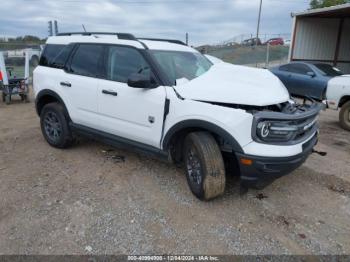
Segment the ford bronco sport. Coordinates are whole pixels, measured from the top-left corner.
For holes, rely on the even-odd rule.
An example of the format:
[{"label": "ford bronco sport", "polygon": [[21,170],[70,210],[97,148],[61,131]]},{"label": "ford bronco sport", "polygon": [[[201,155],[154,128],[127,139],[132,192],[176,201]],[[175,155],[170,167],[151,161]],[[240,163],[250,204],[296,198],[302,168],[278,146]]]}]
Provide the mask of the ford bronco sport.
[{"label": "ford bronco sport", "polygon": [[34,88],[36,100],[36,109],[41,121],[41,128],[43,135],[49,144],[58,148],[66,148],[73,144],[75,134],[82,134],[115,146],[129,148],[163,157],[174,162],[184,163],[189,186],[194,195],[202,200],[209,200],[222,195],[225,189],[226,173],[239,175],[243,187],[264,186],[279,177],[289,173],[301,165],[312,151],[317,141],[318,130],[317,117],[322,105],[314,103],[297,104],[291,100],[288,92],[279,79],[267,70],[238,66],[225,63],[213,64],[203,55],[179,41],[160,39],[138,39],[129,34],[109,33],[65,33],[48,39],[38,67],[34,71]]}]

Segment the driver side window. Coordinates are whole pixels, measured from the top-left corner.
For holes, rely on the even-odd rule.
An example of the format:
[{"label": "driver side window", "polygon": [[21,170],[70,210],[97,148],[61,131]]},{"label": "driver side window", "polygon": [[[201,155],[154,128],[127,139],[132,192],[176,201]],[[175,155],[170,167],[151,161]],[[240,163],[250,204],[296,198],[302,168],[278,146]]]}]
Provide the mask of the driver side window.
[{"label": "driver side window", "polygon": [[110,46],[107,50],[107,69],[106,67],[107,75],[107,79],[110,80],[119,82],[123,83],[127,83],[128,79],[132,74],[137,73],[141,73],[150,76],[150,68],[148,64],[140,53],[135,49],[128,47],[114,46]]}]

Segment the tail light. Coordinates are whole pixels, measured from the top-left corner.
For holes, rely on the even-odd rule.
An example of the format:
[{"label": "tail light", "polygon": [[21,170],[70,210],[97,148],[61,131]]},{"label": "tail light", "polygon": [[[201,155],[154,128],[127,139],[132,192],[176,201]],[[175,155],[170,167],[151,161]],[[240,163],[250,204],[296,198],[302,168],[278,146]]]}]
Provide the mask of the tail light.
[{"label": "tail light", "polygon": [[3,78],[1,70],[0,73],[0,81],[3,81]]}]

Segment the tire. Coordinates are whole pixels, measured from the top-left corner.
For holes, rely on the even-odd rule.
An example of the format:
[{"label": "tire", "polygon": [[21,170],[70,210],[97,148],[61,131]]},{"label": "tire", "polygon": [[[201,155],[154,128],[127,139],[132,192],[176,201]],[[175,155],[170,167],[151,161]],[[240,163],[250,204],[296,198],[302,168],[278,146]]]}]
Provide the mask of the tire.
[{"label": "tire", "polygon": [[38,66],[39,62],[39,58],[35,55],[33,56],[32,57],[30,61],[30,66],[34,67],[34,68]]},{"label": "tire", "polygon": [[2,101],[5,102],[6,98],[6,96],[4,92],[2,92]]},{"label": "tire", "polygon": [[350,131],[350,101],[347,101],[341,108],[341,110],[339,114],[339,119],[341,127],[346,130]]},{"label": "tire", "polygon": [[9,105],[11,102],[11,95],[5,95],[5,101],[6,105]]},{"label": "tire", "polygon": [[219,147],[212,135],[207,132],[196,132],[194,133],[190,133],[185,139],[183,157],[185,163],[186,175],[188,184],[192,192],[198,199],[208,201],[222,195],[225,190],[226,178],[224,161]]},{"label": "tire", "polygon": [[47,142],[52,146],[56,148],[60,148],[62,149],[70,147],[73,143],[73,137],[69,125],[68,117],[66,112],[64,108],[61,104],[57,103],[50,103],[45,105],[41,112],[40,116],[40,120],[41,128],[43,135]]},{"label": "tire", "polygon": [[24,95],[24,102],[26,103],[30,103],[29,95]]}]

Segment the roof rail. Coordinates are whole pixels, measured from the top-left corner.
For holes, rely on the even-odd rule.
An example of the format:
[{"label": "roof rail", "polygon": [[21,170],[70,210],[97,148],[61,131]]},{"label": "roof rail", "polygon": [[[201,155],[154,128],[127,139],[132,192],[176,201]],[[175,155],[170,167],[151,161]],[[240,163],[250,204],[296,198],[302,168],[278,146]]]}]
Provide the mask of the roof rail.
[{"label": "roof rail", "polygon": [[178,44],[182,45],[187,46],[185,43],[179,40],[167,39],[150,38],[149,38],[138,38],[139,40],[143,40],[158,41],[167,42],[171,43]]},{"label": "roof rail", "polygon": [[56,35],[59,36],[63,36],[80,35],[86,36],[97,35],[114,35],[118,37],[118,39],[127,40],[137,40],[132,34],[126,33],[122,33],[104,32],[67,32],[65,33],[60,33]]}]

